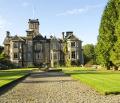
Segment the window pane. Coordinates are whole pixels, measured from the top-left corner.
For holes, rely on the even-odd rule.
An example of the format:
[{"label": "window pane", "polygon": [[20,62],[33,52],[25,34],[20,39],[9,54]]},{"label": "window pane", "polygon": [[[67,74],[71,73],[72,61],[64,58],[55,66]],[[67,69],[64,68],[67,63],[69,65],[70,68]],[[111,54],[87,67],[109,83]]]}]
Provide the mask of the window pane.
[{"label": "window pane", "polygon": [[14,53],[14,59],[17,59],[18,57],[18,53]]},{"label": "window pane", "polygon": [[75,47],[75,42],[71,42],[71,47]]},{"label": "window pane", "polygon": [[54,59],[57,59],[57,54],[55,53],[54,55]]},{"label": "window pane", "polygon": [[72,58],[75,59],[75,51],[73,51],[72,54]]},{"label": "window pane", "polygon": [[18,43],[15,42],[13,45],[14,48],[18,48]]},{"label": "window pane", "polygon": [[43,48],[42,49],[42,44],[38,43],[35,45],[35,50],[37,50],[41,52],[42,52]]}]

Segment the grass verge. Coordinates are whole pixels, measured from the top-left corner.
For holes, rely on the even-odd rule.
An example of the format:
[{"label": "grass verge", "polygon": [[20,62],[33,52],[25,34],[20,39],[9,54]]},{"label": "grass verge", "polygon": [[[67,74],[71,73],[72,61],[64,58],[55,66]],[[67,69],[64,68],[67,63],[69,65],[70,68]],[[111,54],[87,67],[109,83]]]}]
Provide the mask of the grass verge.
[{"label": "grass verge", "polygon": [[4,70],[0,70],[0,87],[1,87],[12,82],[13,81],[18,79],[21,78],[29,73],[31,73],[29,72],[33,69],[31,68],[24,68],[22,69],[18,69]]},{"label": "grass verge", "polygon": [[109,71],[105,70],[107,71],[103,70],[105,71],[100,70],[102,71],[99,70],[87,68],[75,67],[71,67],[69,68],[62,68],[64,72],[65,73],[70,75],[75,79],[79,80],[79,81],[84,83],[95,89],[97,91],[101,93],[102,94],[108,95],[109,94],[120,94],[120,71]]}]

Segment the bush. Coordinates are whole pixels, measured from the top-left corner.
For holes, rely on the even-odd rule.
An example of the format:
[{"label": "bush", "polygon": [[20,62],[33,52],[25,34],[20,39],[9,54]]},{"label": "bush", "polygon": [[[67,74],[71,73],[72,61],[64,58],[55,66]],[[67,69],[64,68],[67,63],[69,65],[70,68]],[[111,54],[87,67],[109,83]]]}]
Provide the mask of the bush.
[{"label": "bush", "polygon": [[6,66],[7,68],[4,69],[12,69],[16,68],[16,65],[11,62],[8,60],[4,60],[0,61],[0,63]]}]

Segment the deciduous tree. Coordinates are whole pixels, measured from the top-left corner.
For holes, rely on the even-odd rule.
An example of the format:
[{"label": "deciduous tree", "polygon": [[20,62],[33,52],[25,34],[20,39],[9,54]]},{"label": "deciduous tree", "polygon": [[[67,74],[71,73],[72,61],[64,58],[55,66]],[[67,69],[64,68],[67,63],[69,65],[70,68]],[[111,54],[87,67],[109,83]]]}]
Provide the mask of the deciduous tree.
[{"label": "deciduous tree", "polygon": [[83,46],[83,48],[84,60],[85,64],[90,63],[90,64],[94,64],[95,62],[95,46],[92,44],[87,44]]}]

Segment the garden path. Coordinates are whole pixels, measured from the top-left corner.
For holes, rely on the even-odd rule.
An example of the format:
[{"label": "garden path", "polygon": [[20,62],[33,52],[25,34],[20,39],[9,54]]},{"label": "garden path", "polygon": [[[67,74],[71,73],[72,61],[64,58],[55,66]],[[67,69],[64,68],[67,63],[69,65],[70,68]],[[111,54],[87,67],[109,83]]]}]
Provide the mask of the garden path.
[{"label": "garden path", "polygon": [[13,88],[7,92],[0,96],[0,103],[120,103],[120,95],[112,95],[104,96],[99,94],[93,90],[89,87],[84,84],[72,79],[71,77],[66,75],[62,72],[44,72],[38,71],[40,72],[35,72],[33,73],[28,77],[24,80],[22,81]]}]

